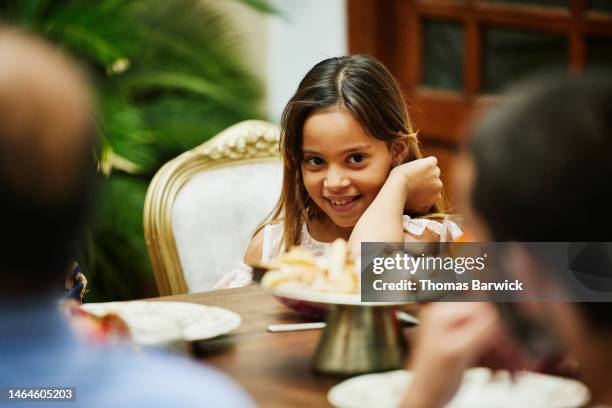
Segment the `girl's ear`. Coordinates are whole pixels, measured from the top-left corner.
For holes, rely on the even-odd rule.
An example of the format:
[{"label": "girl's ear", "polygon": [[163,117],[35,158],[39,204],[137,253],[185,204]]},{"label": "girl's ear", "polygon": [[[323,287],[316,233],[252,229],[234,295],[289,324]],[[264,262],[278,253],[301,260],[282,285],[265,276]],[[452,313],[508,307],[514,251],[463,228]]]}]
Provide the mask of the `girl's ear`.
[{"label": "girl's ear", "polygon": [[398,138],[392,141],[390,146],[392,157],[392,166],[395,167],[403,163],[405,159],[409,152],[409,142],[411,137],[415,137],[415,135],[411,135],[400,133]]}]

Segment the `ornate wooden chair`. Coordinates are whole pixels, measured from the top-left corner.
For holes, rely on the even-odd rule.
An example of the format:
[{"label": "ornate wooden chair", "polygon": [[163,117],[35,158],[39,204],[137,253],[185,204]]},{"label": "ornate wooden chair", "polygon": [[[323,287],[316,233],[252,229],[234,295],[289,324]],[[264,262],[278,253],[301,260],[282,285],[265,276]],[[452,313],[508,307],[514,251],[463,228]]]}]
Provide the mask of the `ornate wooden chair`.
[{"label": "ornate wooden chair", "polygon": [[215,136],[203,144],[167,162],[156,174],[147,191],[144,210],[144,225],[145,237],[160,295],[178,294],[210,290],[224,274],[239,266],[251,236],[257,226],[272,210],[279,196],[282,176],[282,166],[278,152],[279,130],[277,126],[263,121],[250,120],[236,124]]}]

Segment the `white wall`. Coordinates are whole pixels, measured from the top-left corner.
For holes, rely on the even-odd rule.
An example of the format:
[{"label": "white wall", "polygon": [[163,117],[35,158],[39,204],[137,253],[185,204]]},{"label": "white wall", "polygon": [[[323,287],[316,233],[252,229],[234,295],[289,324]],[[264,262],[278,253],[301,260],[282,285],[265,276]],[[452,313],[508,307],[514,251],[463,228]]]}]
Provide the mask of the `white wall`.
[{"label": "white wall", "polygon": [[[232,35],[235,39],[236,49],[240,52],[245,63],[253,74],[265,85],[265,79],[267,75],[268,48],[268,23],[269,17],[267,14],[258,12],[251,7],[237,0],[201,0],[215,11],[223,15],[230,27]],[[261,105],[262,110],[268,109],[265,101]]]},{"label": "white wall", "polygon": [[260,78],[265,87],[266,94],[265,109],[270,120],[278,122],[285,105],[297,88],[300,81],[308,70],[318,62],[328,57],[344,55],[348,52],[346,12],[346,0],[270,0],[276,9],[280,10],[280,15],[272,16],[260,13],[236,0],[202,0],[224,15],[237,35],[241,51],[252,72]]},{"label": "white wall", "polygon": [[281,10],[281,16],[269,17],[267,41],[268,42],[266,87],[267,93],[267,111],[271,120],[278,122],[285,105],[297,88],[298,84],[308,70],[318,62],[329,57],[344,55],[348,52],[347,37],[346,6],[346,0],[273,0],[274,6]]}]

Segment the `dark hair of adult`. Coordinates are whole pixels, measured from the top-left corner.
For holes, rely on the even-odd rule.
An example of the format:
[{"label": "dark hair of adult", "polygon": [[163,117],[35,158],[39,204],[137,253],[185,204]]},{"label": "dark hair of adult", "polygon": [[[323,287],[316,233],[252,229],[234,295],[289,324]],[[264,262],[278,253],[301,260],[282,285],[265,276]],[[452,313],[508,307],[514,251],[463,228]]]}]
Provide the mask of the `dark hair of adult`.
[{"label": "dark hair of adult", "polygon": [[90,92],[83,75],[75,65],[51,46],[25,33],[0,26],[0,144],[0,213],[3,236],[3,252],[0,258],[1,294],[5,297],[33,295],[61,286],[70,263],[74,259],[76,241],[93,195],[95,174],[94,145]]},{"label": "dark hair of adult", "polygon": [[[476,172],[472,194],[472,202],[475,210],[488,226],[494,241],[612,242],[612,219],[607,213],[606,204],[612,191],[612,73],[597,72],[580,77],[557,73],[538,77],[516,87],[497,108],[490,111],[474,132],[469,148]],[[585,303],[583,309],[593,323],[612,328],[612,315],[607,304]]]}]

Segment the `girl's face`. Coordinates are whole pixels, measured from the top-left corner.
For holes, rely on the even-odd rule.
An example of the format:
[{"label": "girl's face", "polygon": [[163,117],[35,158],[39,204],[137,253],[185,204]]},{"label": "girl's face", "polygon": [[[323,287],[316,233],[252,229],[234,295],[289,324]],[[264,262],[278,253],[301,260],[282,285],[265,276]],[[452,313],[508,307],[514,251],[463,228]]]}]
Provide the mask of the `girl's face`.
[{"label": "girl's face", "polygon": [[354,227],[360,217],[372,202],[387,178],[392,166],[392,155],[387,143],[370,136],[348,110],[342,107],[336,107],[331,109],[314,113],[305,120],[303,131],[303,157],[301,165],[304,185],[311,198],[335,225],[344,228]]}]

